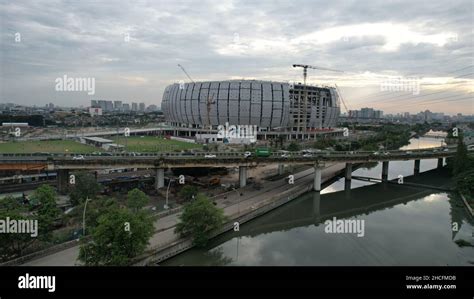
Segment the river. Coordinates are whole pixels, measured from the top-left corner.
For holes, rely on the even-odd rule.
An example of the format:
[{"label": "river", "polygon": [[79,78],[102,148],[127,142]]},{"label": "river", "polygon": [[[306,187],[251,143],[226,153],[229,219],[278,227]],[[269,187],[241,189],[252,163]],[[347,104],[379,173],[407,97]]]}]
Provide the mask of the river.
[{"label": "river", "polygon": [[[160,264],[174,266],[210,265],[281,266],[359,266],[370,265],[393,266],[428,265],[438,266],[447,265],[474,265],[474,247],[467,246],[461,247],[455,241],[463,240],[474,244],[474,223],[456,193],[388,184],[376,184],[353,180],[351,190],[344,191],[344,180],[341,179],[323,190],[320,195],[316,193],[308,193],[283,206],[240,226],[240,231],[226,233],[212,240],[206,248],[189,250]],[[422,175],[412,178],[418,183],[449,187],[451,183],[447,169],[436,170],[437,160],[422,160],[420,168]],[[364,220],[364,236],[359,237],[355,234],[325,233],[325,221],[334,218],[341,219],[353,219]],[[402,175],[409,181],[413,171],[414,161],[389,162],[389,180]],[[441,139],[423,137],[418,139],[411,139],[409,144],[401,149],[411,149],[435,147],[442,145]],[[360,168],[353,172],[353,176],[381,177],[381,162],[370,168]]]}]

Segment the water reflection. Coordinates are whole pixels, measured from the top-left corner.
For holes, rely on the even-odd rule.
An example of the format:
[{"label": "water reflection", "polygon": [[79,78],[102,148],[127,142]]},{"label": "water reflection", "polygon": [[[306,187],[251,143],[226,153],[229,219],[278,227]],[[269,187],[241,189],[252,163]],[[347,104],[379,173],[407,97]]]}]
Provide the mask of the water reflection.
[{"label": "water reflection", "polygon": [[[340,180],[327,188],[321,194],[309,193],[261,217],[240,226],[240,232],[230,232],[216,238],[204,249],[193,249],[163,263],[163,265],[368,265],[471,265],[474,261],[474,247],[459,247],[454,241],[462,239],[474,243],[472,236],[474,225],[457,195],[450,193],[399,185],[381,184],[353,181],[351,190],[344,191],[344,181]],[[436,160],[422,160],[422,169],[434,169],[417,176],[410,176],[413,172],[413,161],[394,162],[390,163],[389,178],[393,178],[400,174],[405,175],[407,181],[447,187],[451,184],[447,170],[436,170]],[[324,232],[324,221],[333,217],[340,219],[365,219],[365,236],[360,238],[353,234],[329,234]],[[378,177],[381,173],[381,166],[377,165],[371,169],[363,168],[355,171],[354,175]],[[452,231],[453,223],[458,223],[459,231]]]}]

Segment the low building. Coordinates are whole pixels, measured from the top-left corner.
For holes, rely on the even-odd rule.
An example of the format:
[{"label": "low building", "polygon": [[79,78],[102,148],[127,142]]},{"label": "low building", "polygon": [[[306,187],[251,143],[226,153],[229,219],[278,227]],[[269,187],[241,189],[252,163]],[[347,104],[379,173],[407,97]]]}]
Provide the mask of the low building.
[{"label": "low building", "polygon": [[89,114],[91,117],[98,116],[102,116],[103,112],[102,108],[98,107],[90,107],[89,110]]}]

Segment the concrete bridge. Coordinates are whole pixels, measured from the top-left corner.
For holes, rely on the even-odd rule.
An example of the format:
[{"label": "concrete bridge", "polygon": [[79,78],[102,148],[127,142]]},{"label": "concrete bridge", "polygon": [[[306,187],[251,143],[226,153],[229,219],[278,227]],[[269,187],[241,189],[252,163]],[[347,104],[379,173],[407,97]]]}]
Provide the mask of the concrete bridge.
[{"label": "concrete bridge", "polygon": [[387,181],[389,164],[390,161],[397,161],[414,160],[414,174],[420,173],[420,159],[438,159],[438,167],[442,167],[444,158],[453,156],[456,152],[456,147],[442,147],[436,148],[405,151],[399,150],[380,152],[358,151],[321,151],[310,154],[300,152],[287,154],[273,153],[267,157],[245,157],[243,152],[222,152],[172,153],[168,152],[150,153],[118,153],[111,156],[106,156],[86,154],[81,155],[63,154],[0,154],[0,170],[15,170],[26,171],[31,170],[58,171],[58,189],[62,194],[67,189],[69,172],[76,170],[94,170],[119,168],[156,169],[156,189],[164,188],[164,170],[171,168],[212,167],[239,167],[239,174],[240,186],[245,187],[247,179],[247,168],[252,167],[275,164],[279,165],[279,172],[283,172],[283,165],[310,165],[315,167],[314,184],[314,191],[321,191],[321,171],[325,166],[325,162],[346,163],[345,177],[347,182],[351,181],[353,163],[383,162],[382,181]]},{"label": "concrete bridge", "polygon": [[[402,185],[395,183],[390,185],[384,184],[375,184],[349,190],[345,190],[321,195],[318,193],[307,193],[300,200],[287,203],[284,209],[276,209],[265,217],[253,219],[253,225],[247,226],[241,226],[240,231],[225,235],[224,242],[236,236],[248,236],[253,237],[257,235],[272,232],[289,230],[300,227],[305,227],[311,225],[320,225],[326,220],[330,220],[334,217],[341,219],[366,215],[400,204],[404,204],[422,197],[433,192],[423,187],[417,187],[418,183],[430,179],[432,187],[443,186],[450,177],[449,171],[443,169],[435,169],[416,175],[406,177],[406,182]],[[452,215],[452,222],[463,223],[459,215]]]}]

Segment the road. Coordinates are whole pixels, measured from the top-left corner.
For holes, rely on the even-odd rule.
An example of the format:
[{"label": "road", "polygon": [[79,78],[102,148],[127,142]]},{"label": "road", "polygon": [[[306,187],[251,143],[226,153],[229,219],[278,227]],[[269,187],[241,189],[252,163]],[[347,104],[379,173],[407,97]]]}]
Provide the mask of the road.
[{"label": "road", "polygon": [[[263,199],[278,195],[289,188],[286,179],[282,179],[270,182],[266,182],[262,184],[262,189],[256,190],[251,186],[247,186],[236,190],[239,192],[234,192],[212,198],[217,204],[217,206],[224,209],[224,214],[228,216],[236,215],[250,209]],[[154,248],[168,244],[180,238],[174,232],[174,227],[178,222],[179,213],[175,213],[161,218],[155,221],[154,226],[156,232],[149,241],[148,248]],[[47,256],[30,261],[24,264],[26,266],[73,266],[77,264],[76,260],[79,253],[79,245]],[[292,187],[306,186],[313,181],[313,177],[314,169],[312,168],[295,174],[295,182]],[[346,166],[343,162],[336,164],[329,164],[322,170],[322,182],[329,180],[338,172]]]}]

